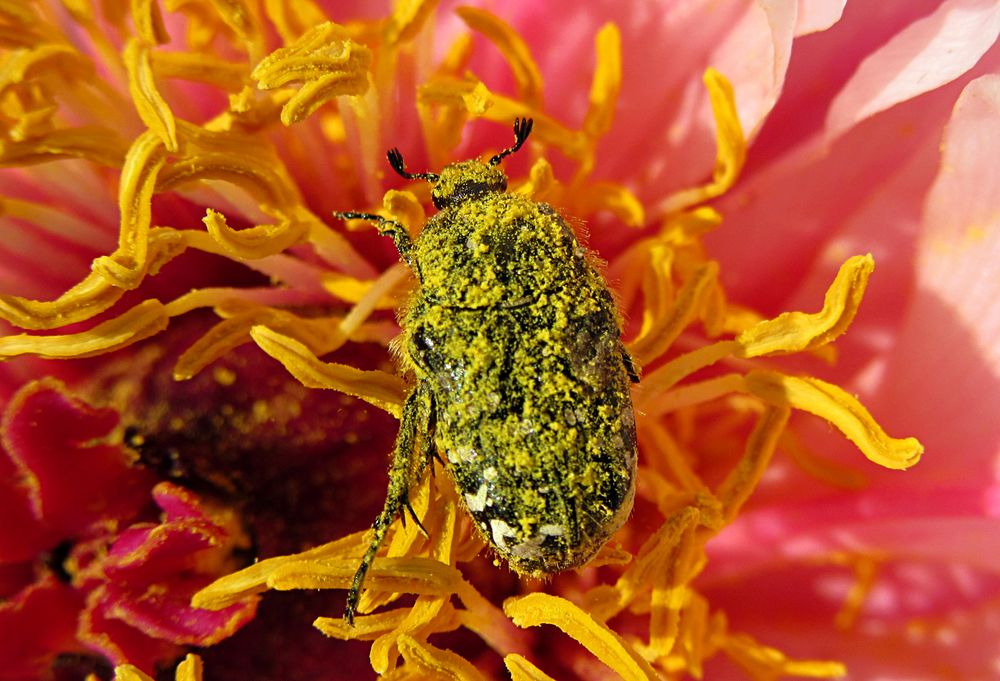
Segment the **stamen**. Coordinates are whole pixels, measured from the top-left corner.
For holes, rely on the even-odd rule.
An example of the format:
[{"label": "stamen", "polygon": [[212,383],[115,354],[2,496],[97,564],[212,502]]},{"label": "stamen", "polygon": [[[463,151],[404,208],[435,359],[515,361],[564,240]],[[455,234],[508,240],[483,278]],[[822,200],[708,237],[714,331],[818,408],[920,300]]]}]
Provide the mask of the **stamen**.
[{"label": "stamen", "polygon": [[683,190],[669,196],[656,205],[651,212],[654,216],[665,216],[705,202],[722,194],[734,184],[745,162],[746,156],[746,142],[739,119],[732,86],[726,78],[716,70],[709,68],[704,75],[704,81],[708,90],[716,127],[717,159],[712,181],[700,187]]},{"label": "stamen", "polygon": [[124,290],[107,281],[105,277],[96,273],[91,273],[82,281],[53,301],[38,301],[10,295],[0,295],[0,317],[23,329],[36,330],[51,329],[86,320],[110,308],[124,295]]},{"label": "stamen", "polygon": [[772,407],[766,410],[757,423],[747,442],[744,455],[716,491],[716,496],[722,504],[724,522],[728,523],[735,519],[737,513],[756,487],[770,462],[790,415],[790,411],[787,407],[777,408]]},{"label": "stamen", "polygon": [[629,681],[654,681],[660,678],[650,665],[643,659],[616,633],[604,624],[598,623],[585,611],[562,598],[539,592],[520,597],[509,598],[504,604],[504,611],[518,626],[523,628],[551,623],[576,640],[621,677]]},{"label": "stamen", "polygon": [[556,681],[553,678],[543,672],[521,655],[511,653],[504,657],[504,663],[508,671],[511,675],[511,681]]},{"label": "stamen", "polygon": [[808,376],[794,377],[768,371],[750,371],[745,380],[748,391],[772,404],[793,407],[813,414],[826,420],[836,427],[856,445],[870,461],[891,469],[905,469],[917,463],[923,452],[923,446],[913,437],[898,439],[889,437],[856,398],[837,386]]},{"label": "stamen", "polygon": [[645,365],[664,353],[673,343],[680,334],[697,316],[705,299],[705,294],[715,285],[719,265],[710,261],[699,267],[681,289],[670,313],[659,318],[646,332],[627,344],[629,351],[640,365]]},{"label": "stamen", "polygon": [[251,337],[264,351],[282,363],[293,376],[307,387],[333,389],[359,398],[399,418],[401,414],[406,385],[398,376],[380,371],[363,371],[348,365],[321,362],[305,345],[287,336],[278,333],[264,326],[255,326],[251,331]]},{"label": "stamen", "polygon": [[826,292],[823,308],[819,313],[811,314],[795,311],[783,313],[774,319],[763,321],[740,334],[736,339],[742,348],[739,356],[752,357],[800,352],[827,344],[845,332],[852,322],[863,297],[869,278],[874,268],[874,261],[871,255],[850,257],[841,267],[834,281]]},{"label": "stamen", "polygon": [[166,30],[157,0],[131,0],[131,12],[136,30],[141,40],[149,45],[163,44],[169,42],[170,37]]},{"label": "stamen", "polygon": [[638,198],[623,185],[611,182],[586,183],[581,189],[578,201],[573,203],[574,214],[588,216],[600,210],[605,210],[611,213],[626,226],[635,228],[642,227],[645,223],[645,210]]},{"label": "stamen", "polygon": [[153,73],[149,46],[133,38],[126,46],[123,57],[128,72],[129,90],[135,106],[141,119],[159,138],[168,151],[175,152],[179,149],[174,116],[167,103],[158,90]]},{"label": "stamen", "polygon": [[465,6],[456,9],[456,14],[473,30],[481,34],[496,46],[512,70],[517,86],[518,95],[529,107],[541,109],[543,105],[543,79],[528,46],[516,31],[508,24],[492,13],[478,8]]},{"label": "stamen", "polygon": [[398,644],[400,652],[408,664],[424,673],[437,677],[452,679],[456,681],[485,681],[485,677],[480,673],[474,665],[456,654],[449,651],[439,649],[429,644],[418,641],[412,637],[404,634],[399,637]]},{"label": "stamen", "polygon": [[80,358],[102,354],[125,347],[163,331],[168,325],[169,319],[164,306],[158,300],[152,299],[141,303],[119,316],[101,323],[87,331],[73,334],[42,336],[23,334],[0,337],[0,358],[4,359],[26,354],[53,359]]},{"label": "stamen", "polygon": [[264,10],[267,17],[274,25],[285,44],[292,43],[308,30],[328,20],[327,14],[312,0],[296,0],[295,4],[282,0],[264,0]]},{"label": "stamen", "polygon": [[263,258],[282,252],[304,240],[308,232],[308,225],[287,220],[277,224],[261,225],[235,230],[229,227],[225,218],[221,213],[208,209],[205,216],[202,220],[210,234],[231,257],[250,260]]},{"label": "stamen", "polygon": [[368,48],[349,39],[347,31],[337,24],[326,22],[313,28],[289,46],[277,49],[260,61],[251,74],[260,89],[267,90],[300,82],[300,88],[282,108],[281,121],[286,126],[302,121],[326,102],[344,95],[363,95],[368,89],[368,71],[373,57]]},{"label": "stamen", "polygon": [[384,36],[387,46],[391,48],[412,41],[436,8],[439,0],[401,0],[396,3],[384,29]]},{"label": "stamen", "polygon": [[610,130],[618,100],[621,87],[622,72],[621,53],[621,37],[617,26],[612,23],[605,23],[595,37],[596,64],[590,92],[590,105],[585,117],[582,130],[592,141],[600,138]]},{"label": "stamen", "polygon": [[250,70],[246,64],[230,62],[214,56],[198,53],[149,51],[149,57],[153,71],[159,78],[176,79],[203,83],[231,92],[239,92],[250,79]]},{"label": "stamen", "polygon": [[95,126],[87,126],[78,128],[53,130],[22,141],[14,141],[0,140],[0,166],[24,166],[39,163],[45,163],[65,158],[80,158],[89,160],[103,166],[116,168],[121,166],[127,150],[127,146],[119,134],[112,130]]},{"label": "stamen", "polygon": [[727,635],[722,644],[723,651],[754,679],[766,681],[783,676],[801,676],[813,678],[837,678],[845,676],[847,671],[843,664],[829,661],[791,660],[778,650],[761,644],[746,634]]}]

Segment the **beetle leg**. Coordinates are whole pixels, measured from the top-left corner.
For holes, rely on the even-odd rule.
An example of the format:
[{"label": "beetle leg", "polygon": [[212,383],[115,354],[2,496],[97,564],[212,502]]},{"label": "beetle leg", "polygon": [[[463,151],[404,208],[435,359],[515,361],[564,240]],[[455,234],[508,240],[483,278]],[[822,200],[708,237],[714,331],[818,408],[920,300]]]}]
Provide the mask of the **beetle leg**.
[{"label": "beetle leg", "polygon": [[[389,473],[389,482],[384,508],[373,523],[373,534],[367,550],[355,574],[347,596],[344,618],[349,625],[353,625],[363,583],[389,528],[402,509],[410,507],[408,496],[410,487],[419,477],[426,465],[427,456],[418,461],[414,460],[421,425],[426,425],[431,407],[430,392],[419,383],[410,394],[404,405],[398,434]],[[423,529],[422,524],[413,516],[418,525]]]},{"label": "beetle leg", "polygon": [[625,369],[632,383],[639,383],[641,380],[633,359],[623,344],[622,343],[621,348],[622,357]]},{"label": "beetle leg", "polygon": [[410,253],[412,249],[412,242],[409,233],[403,224],[397,221],[388,219],[376,214],[356,212],[333,212],[334,217],[344,220],[359,219],[376,223],[378,232],[391,238],[401,257],[407,264],[411,264]]}]

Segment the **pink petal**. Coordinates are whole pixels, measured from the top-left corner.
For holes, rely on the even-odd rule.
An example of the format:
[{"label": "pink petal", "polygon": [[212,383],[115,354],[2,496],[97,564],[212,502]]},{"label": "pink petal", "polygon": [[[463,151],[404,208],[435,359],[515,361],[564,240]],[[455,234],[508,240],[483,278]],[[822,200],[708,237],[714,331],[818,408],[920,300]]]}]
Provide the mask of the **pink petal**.
[{"label": "pink petal", "polygon": [[[58,541],[58,537],[50,529],[45,527],[32,512],[28,490],[20,484],[18,471],[5,452],[0,449],[0,516],[3,520],[0,524],[0,564],[31,560],[34,556]],[[0,589],[0,598],[7,593]]]},{"label": "pink petal", "polygon": [[155,581],[177,572],[191,563],[194,554],[205,549],[221,546],[227,534],[211,521],[184,520],[156,526],[151,529],[130,530],[122,534],[122,538],[112,546],[109,561],[103,569],[111,580],[125,579],[137,583]]},{"label": "pink petal", "polygon": [[944,138],[942,167],[925,206],[922,238],[918,245],[916,289],[885,376],[884,390],[877,395],[877,411],[890,414],[904,427],[911,427],[923,440],[929,453],[913,473],[927,486],[972,479],[982,486],[984,496],[991,494],[989,485],[996,484],[1000,437],[1000,380],[1000,268],[1000,179],[995,160],[1000,152],[1000,76],[993,75],[974,80],[961,95]]},{"label": "pink petal", "polygon": [[867,58],[834,101],[827,118],[826,131],[828,139],[835,137],[865,118],[951,81],[972,68],[995,42],[1000,31],[1000,6],[993,0],[947,0],[931,15],[916,21]]},{"label": "pink petal", "polygon": [[102,589],[100,607],[106,616],[126,623],[147,635],[173,643],[205,646],[212,645],[230,636],[254,618],[257,605],[257,599],[251,599],[217,611],[207,610],[191,607],[190,600],[194,593],[212,581],[209,576],[173,580],[168,584],[150,584],[139,594],[110,583]]},{"label": "pink petal", "polygon": [[[714,129],[702,76],[709,65],[721,71],[734,85],[741,123],[749,135],[759,128],[780,94],[795,27],[795,0],[778,0],[762,3],[746,1],[720,3],[704,0],[685,2],[624,3],[607,0],[597,3],[583,3],[561,0],[551,3],[498,5],[489,7],[516,28],[531,47],[544,78],[546,111],[573,128],[579,126],[587,109],[594,56],[594,36],[605,22],[615,22],[621,33],[623,80],[613,130],[598,146],[600,176],[630,182],[650,201],[704,180],[711,172],[715,159]],[[511,89],[509,69],[493,49],[486,47],[475,54],[470,68],[492,89],[505,93]],[[493,125],[485,134],[471,133],[468,153],[479,153],[491,133],[498,144],[505,144],[510,133]],[[553,49],[551,21],[559,22],[559,49]],[[454,21],[445,18],[446,28]]]},{"label": "pink petal", "polygon": [[846,4],[846,0],[799,0],[795,31],[796,37],[828,29],[840,19]]},{"label": "pink petal", "polygon": [[133,664],[148,674],[152,674],[157,663],[177,657],[182,649],[175,644],[148,636],[139,630],[119,620],[107,616],[100,605],[105,595],[103,589],[97,589],[88,596],[87,608],[81,615],[78,623],[77,638],[90,648],[103,654],[114,664]]}]

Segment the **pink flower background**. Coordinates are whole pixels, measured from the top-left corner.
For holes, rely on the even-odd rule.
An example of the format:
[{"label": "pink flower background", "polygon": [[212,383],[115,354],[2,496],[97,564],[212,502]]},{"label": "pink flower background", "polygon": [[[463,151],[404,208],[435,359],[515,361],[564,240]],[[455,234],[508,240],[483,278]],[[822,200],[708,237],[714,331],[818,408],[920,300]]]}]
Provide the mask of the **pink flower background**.
[{"label": "pink flower background", "polygon": [[[607,20],[621,28],[624,80],[614,125],[600,145],[595,175],[628,184],[649,207],[672,192],[703,182],[714,164],[714,131],[700,74],[711,65],[732,80],[743,129],[752,142],[739,184],[714,203],[725,222],[706,239],[731,298],[771,315],[789,309],[816,310],[839,265],[850,254],[872,252],[878,265],[859,315],[839,347],[840,361],[818,372],[857,394],[889,433],[917,436],[928,450],[920,464],[904,473],[877,469],[815,419],[797,418],[794,426],[820,455],[862,472],[869,484],[862,490],[840,490],[807,478],[780,456],[738,521],[709,547],[712,560],[699,585],[734,626],[793,656],[835,659],[846,662],[851,679],[994,678],[1000,673],[1000,499],[996,479],[1000,464],[1000,118],[1000,3],[990,0],[842,2],[839,1],[595,3],[557,2],[499,11],[528,41],[545,77],[547,110],[561,120],[580,121],[586,108],[590,71],[579,67],[590,55],[594,33]],[[849,571],[822,558],[834,554],[869,556],[881,566],[854,626],[841,632],[831,624],[854,581]],[[590,240],[606,258],[634,236],[617,223],[592,219]],[[511,82],[507,68],[486,48],[470,67],[489,87]],[[482,136],[473,125],[468,152],[482,148]]]},{"label": "pink flower background", "polygon": [[[1000,672],[1000,492],[1000,162],[1000,4],[995,0],[884,0],[879,3],[795,0],[648,2],[599,1],[489,6],[525,36],[545,78],[547,113],[575,125],[587,110],[595,32],[607,21],[615,21],[622,35],[624,81],[614,124],[599,146],[595,177],[625,183],[650,207],[672,192],[704,182],[715,162],[714,130],[701,75],[711,65],[731,80],[750,151],[739,184],[714,203],[725,221],[706,241],[732,299],[769,315],[788,309],[816,310],[838,266],[850,254],[872,252],[878,265],[860,313],[839,347],[840,359],[835,366],[807,369],[856,393],[889,433],[918,436],[927,449],[921,464],[906,473],[876,469],[819,421],[796,417],[794,427],[820,456],[862,472],[869,482],[862,490],[843,490],[812,480],[780,455],[740,519],[711,545],[712,561],[698,585],[738,629],[793,656],[842,660],[856,679],[995,678]],[[2,291],[51,298],[80,279],[95,254],[114,247],[115,201],[92,201],[105,191],[80,184],[46,183],[44,166],[2,177],[5,194],[55,199],[77,206],[86,223],[110,227],[38,248],[25,236],[0,247]],[[831,624],[853,584],[851,572],[830,556],[873,558],[877,575],[854,624],[843,630]],[[388,131],[413,168],[422,164],[417,121],[404,96]],[[510,69],[483,40],[469,68],[496,92],[512,91]],[[608,259],[638,234],[606,215],[590,222],[591,244]],[[479,121],[470,126],[458,156],[471,155],[510,136],[501,126]],[[4,397],[38,371],[39,362],[16,361],[2,367]],[[447,5],[438,12],[442,52],[452,32],[464,29]],[[325,190],[299,181],[313,205],[328,209]],[[343,21],[360,13],[346,3],[329,3],[332,19]],[[67,380],[90,364],[52,367]],[[361,15],[380,16],[366,2]],[[557,172],[568,165],[553,154]]]}]

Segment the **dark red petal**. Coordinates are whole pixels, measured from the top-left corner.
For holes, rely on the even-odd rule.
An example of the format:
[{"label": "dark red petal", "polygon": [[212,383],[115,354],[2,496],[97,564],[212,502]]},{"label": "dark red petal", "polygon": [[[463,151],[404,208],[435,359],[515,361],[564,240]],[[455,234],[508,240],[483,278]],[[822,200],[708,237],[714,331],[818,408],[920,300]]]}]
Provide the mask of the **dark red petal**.
[{"label": "dark red petal", "polygon": [[99,520],[132,518],[147,502],[152,479],[146,471],[130,467],[128,452],[122,446],[99,443],[118,424],[118,414],[114,410],[93,408],[72,396],[62,384],[54,379],[43,379],[28,384],[13,397],[3,416],[1,433],[4,445],[26,484],[33,514],[62,538],[76,537]]},{"label": "dark red petal", "polygon": [[51,577],[47,577],[24,589],[11,599],[0,603],[0,679],[40,679],[57,654],[61,652],[81,649],[75,638],[77,615],[84,604],[82,595]]},{"label": "dark red petal", "polygon": [[169,642],[153,638],[124,622],[107,616],[101,603],[108,598],[103,587],[91,593],[87,600],[86,610],[80,615],[77,637],[90,648],[104,655],[116,665],[127,663],[138,667],[148,674],[154,674],[156,663],[170,660],[180,655],[183,650],[178,646]]}]

